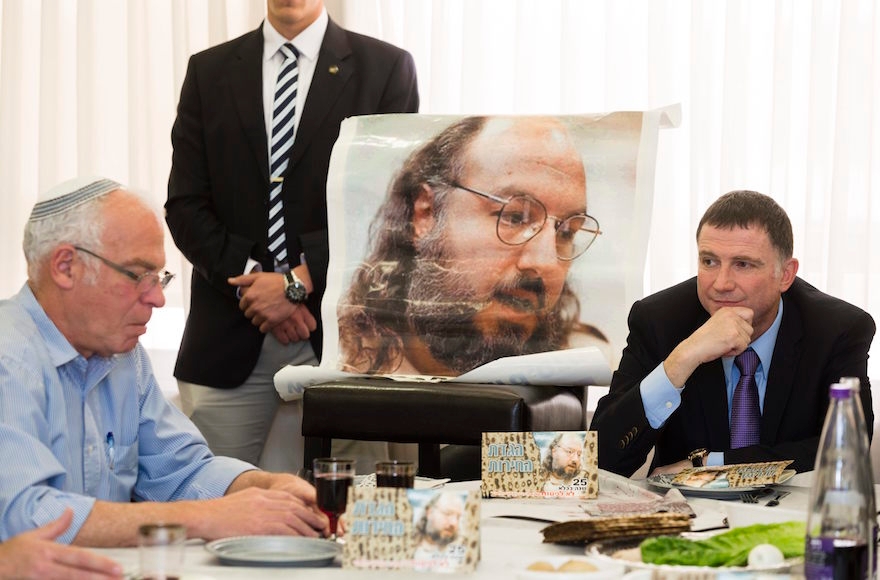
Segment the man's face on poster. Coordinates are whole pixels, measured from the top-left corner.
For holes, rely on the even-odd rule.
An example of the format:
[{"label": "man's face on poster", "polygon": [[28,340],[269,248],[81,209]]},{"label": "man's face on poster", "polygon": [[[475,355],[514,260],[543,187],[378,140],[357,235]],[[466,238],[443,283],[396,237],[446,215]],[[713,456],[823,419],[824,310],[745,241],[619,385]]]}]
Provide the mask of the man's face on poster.
[{"label": "man's face on poster", "polygon": [[563,436],[555,446],[551,450],[551,468],[553,475],[561,479],[571,479],[581,471],[581,462],[583,451],[583,443],[578,436]]},{"label": "man's face on poster", "polygon": [[452,494],[443,494],[433,506],[429,507],[426,516],[425,534],[429,537],[434,544],[444,546],[453,542],[458,538],[464,505],[462,500],[459,496]]},{"label": "man's face on poster", "polygon": [[[443,200],[446,214],[428,216],[414,221],[419,259],[412,274],[409,313],[415,330],[435,357],[457,371],[468,370],[497,358],[558,348],[559,338],[554,317],[571,262],[558,258],[561,235],[556,232],[561,220],[586,212],[586,181],[583,163],[577,150],[573,147],[561,125],[533,120],[529,122],[493,119],[466,149],[464,166],[458,183],[449,186]],[[529,205],[502,202],[518,196],[540,202],[530,208],[546,208],[546,221],[534,237],[516,246],[499,238],[499,214],[505,210],[505,219],[533,219],[528,215]],[[492,199],[471,190],[490,195]]]}]

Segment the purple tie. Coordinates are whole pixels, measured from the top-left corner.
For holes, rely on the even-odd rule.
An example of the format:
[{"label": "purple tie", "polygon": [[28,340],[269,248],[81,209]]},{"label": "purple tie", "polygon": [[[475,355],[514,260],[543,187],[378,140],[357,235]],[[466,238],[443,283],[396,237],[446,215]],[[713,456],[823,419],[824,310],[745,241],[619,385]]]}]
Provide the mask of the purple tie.
[{"label": "purple tie", "polygon": [[731,415],[730,438],[731,450],[757,444],[760,438],[760,413],[759,400],[755,374],[759,361],[757,353],[753,349],[749,348],[736,357],[734,361],[741,374],[740,378],[734,391]]}]

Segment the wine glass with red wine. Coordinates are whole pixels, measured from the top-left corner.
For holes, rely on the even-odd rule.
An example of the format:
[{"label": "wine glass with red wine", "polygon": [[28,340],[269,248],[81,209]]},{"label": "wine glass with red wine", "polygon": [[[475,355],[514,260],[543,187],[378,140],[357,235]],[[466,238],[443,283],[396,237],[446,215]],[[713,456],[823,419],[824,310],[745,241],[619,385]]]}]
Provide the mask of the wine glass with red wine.
[{"label": "wine glass with red wine", "polygon": [[410,488],[411,490],[414,486],[416,467],[414,463],[406,461],[391,460],[376,462],[376,487]]},{"label": "wine glass with red wine", "polygon": [[313,464],[313,474],[316,491],[318,508],[330,519],[330,539],[336,539],[337,525],[340,515],[344,513],[346,507],[347,493],[354,480],[355,472],[355,460],[351,459],[330,457],[331,458],[315,458]]}]

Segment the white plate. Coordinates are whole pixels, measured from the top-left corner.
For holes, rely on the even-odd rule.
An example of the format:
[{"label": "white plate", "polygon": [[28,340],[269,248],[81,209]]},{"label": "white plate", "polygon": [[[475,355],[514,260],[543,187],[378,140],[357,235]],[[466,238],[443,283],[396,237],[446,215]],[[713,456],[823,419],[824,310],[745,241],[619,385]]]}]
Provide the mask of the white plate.
[{"label": "white plate", "polygon": [[206,550],[217,556],[223,565],[285,567],[316,567],[329,565],[341,552],[341,545],[330,540],[288,536],[238,536],[212,541],[205,545]]},{"label": "white plate", "polygon": [[770,494],[762,497],[762,501],[756,504],[750,504],[737,502],[723,504],[719,509],[725,515],[729,528],[736,528],[759,524],[780,523],[794,521],[806,522],[807,512],[805,508],[797,509],[791,509],[781,506],[768,508],[764,504],[776,494]]},{"label": "white plate", "polygon": [[672,483],[672,479],[678,474],[664,474],[652,476],[646,479],[647,483],[653,487],[661,489],[676,488],[686,495],[715,499],[739,499],[740,495],[747,492],[768,493],[774,486],[783,484],[797,473],[793,470],[784,470],[780,476],[779,481],[773,484],[754,486],[730,487],[696,487]]},{"label": "white plate", "polygon": [[[779,564],[763,567],[757,567],[751,566],[737,567],[686,566],[662,564],[652,564],[612,558],[612,555],[619,550],[638,547],[645,538],[622,538],[595,542],[587,546],[587,554],[601,560],[623,563],[632,570],[652,570],[661,572],[660,576],[673,578],[680,575],[686,575],[690,578],[714,577],[718,572],[763,572],[780,573],[789,571],[791,567],[801,563],[804,558],[790,558]],[[682,535],[691,539],[699,539],[708,537],[718,532],[712,533],[687,533]]]}]

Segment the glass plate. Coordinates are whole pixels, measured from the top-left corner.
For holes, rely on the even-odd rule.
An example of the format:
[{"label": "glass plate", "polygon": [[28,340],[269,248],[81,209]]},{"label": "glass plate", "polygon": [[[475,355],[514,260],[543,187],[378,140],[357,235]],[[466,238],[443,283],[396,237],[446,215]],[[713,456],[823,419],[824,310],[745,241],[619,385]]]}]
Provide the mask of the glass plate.
[{"label": "glass plate", "polygon": [[[645,538],[621,538],[595,542],[588,545],[586,549],[586,554],[607,561],[622,562],[629,568],[633,570],[651,570],[668,572],[670,577],[685,575],[689,578],[714,578],[716,573],[720,571],[729,572],[765,572],[780,573],[789,571],[792,567],[803,562],[803,558],[790,558],[779,564],[761,567],[746,566],[739,567],[684,566],[661,564],[651,564],[613,558],[613,554],[620,550],[638,547]],[[691,539],[701,539],[709,537],[720,532],[697,532],[680,534],[681,536]]]},{"label": "glass plate", "polygon": [[724,488],[696,487],[671,483],[676,474],[664,474],[652,476],[646,479],[647,483],[653,487],[661,489],[667,489],[674,488],[680,490],[683,494],[698,497],[727,500],[732,499],[738,499],[742,493],[751,492],[769,492],[774,486],[783,484],[796,474],[796,470],[784,470],[777,483],[755,486],[729,487]]},{"label": "glass plate", "polygon": [[341,552],[341,545],[330,540],[288,536],[238,536],[212,541],[205,545],[206,550],[214,554],[224,565],[284,567],[316,567],[330,565]]}]

